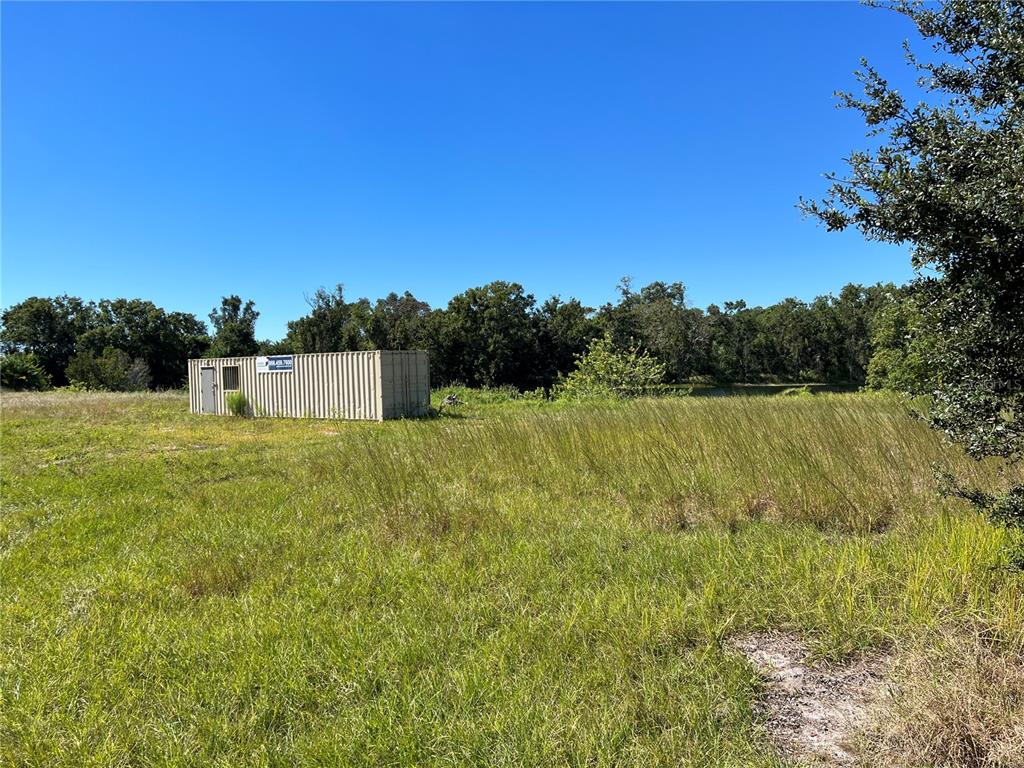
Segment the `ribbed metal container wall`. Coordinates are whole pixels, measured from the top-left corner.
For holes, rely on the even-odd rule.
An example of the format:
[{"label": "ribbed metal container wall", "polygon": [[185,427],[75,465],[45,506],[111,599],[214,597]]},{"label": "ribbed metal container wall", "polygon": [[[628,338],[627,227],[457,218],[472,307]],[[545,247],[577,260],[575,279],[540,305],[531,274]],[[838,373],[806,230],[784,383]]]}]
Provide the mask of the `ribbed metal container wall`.
[{"label": "ribbed metal container wall", "polygon": [[253,416],[335,419],[377,420],[426,415],[429,409],[429,356],[424,351],[368,351],[360,352],[302,354],[291,355],[292,369],[288,371],[257,371],[257,357],[194,359],[188,362],[190,408],[193,413],[203,413],[202,381],[203,369],[211,369],[217,387],[205,413],[226,415],[224,367],[237,366],[239,390],[245,395]]}]

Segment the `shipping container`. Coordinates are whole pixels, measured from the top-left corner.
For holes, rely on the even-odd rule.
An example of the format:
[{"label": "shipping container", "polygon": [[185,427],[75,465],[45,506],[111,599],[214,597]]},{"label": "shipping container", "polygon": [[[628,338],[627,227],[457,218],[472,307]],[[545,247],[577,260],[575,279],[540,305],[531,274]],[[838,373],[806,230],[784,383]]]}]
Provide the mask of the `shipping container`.
[{"label": "shipping container", "polygon": [[228,413],[226,394],[238,391],[245,396],[249,415],[260,417],[277,417],[376,420],[424,416],[429,412],[429,355],[423,351],[366,351],[360,352],[325,353],[198,359],[188,360],[190,409],[193,413],[223,415]]}]

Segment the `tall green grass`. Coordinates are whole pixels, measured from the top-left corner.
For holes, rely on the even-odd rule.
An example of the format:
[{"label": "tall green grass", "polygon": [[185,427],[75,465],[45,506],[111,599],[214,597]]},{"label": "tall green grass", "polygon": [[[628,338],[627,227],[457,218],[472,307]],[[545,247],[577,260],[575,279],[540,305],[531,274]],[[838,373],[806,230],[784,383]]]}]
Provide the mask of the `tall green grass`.
[{"label": "tall green grass", "polygon": [[770,627],[801,630],[821,655],[833,657],[941,632],[952,622],[970,623],[1018,652],[1024,651],[1024,595],[1019,578],[1000,568],[1006,535],[961,505],[934,495],[933,465],[949,466],[984,486],[1005,482],[992,466],[960,458],[894,399],[863,395],[663,400],[568,408],[529,400],[458,407],[450,418],[377,424],[190,416],[183,397],[91,395],[3,396],[0,541],[0,764],[23,765],[591,765],[778,766],[751,715],[759,684],[726,640],[735,633]]},{"label": "tall green grass", "polygon": [[243,417],[249,415],[249,404],[245,394],[240,391],[225,392],[225,402],[228,411],[232,416]]}]

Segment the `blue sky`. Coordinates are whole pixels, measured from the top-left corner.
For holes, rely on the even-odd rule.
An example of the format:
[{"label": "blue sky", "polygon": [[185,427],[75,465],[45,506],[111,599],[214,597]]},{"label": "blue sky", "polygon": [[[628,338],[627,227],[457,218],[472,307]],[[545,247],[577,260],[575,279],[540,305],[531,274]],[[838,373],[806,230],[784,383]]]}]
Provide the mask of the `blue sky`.
[{"label": "blue sky", "polygon": [[841,158],[867,141],[857,116],[834,108],[833,90],[855,87],[852,72],[863,54],[898,84],[912,81],[899,47],[915,30],[900,16],[850,3],[508,4],[151,3],[147,4],[2,4],[2,305],[36,295],[149,298],[165,308],[206,315],[225,293],[256,300],[260,337],[279,338],[317,286],[344,283],[349,298],[409,290],[436,307],[467,287],[498,279],[519,281],[540,299],[555,293],[596,305],[613,298],[619,277],[684,282],[696,306],[741,297],[754,304],[837,291],[845,282],[906,281],[912,274],[905,249],[863,242],[856,233],[828,234],[796,211],[798,197],[823,192],[822,172],[841,168]]}]

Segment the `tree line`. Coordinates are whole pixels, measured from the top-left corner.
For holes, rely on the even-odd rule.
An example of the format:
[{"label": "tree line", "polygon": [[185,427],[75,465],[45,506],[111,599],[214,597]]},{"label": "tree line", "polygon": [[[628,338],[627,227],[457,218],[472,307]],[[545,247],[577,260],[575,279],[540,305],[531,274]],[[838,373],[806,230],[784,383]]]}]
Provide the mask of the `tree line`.
[{"label": "tree line", "polygon": [[663,364],[667,382],[841,382],[859,385],[867,381],[878,319],[892,317],[892,306],[904,300],[907,289],[888,284],[846,286],[836,295],[821,296],[808,303],[791,298],[766,307],[751,307],[741,300],[700,308],[689,305],[683,283],[654,282],[637,290],[627,278],[618,285],[618,299],[595,309],[554,295],[540,303],[518,283],[497,281],[459,293],[443,308],[433,308],[407,291],[375,300],[347,300],[342,286],[317,290],[309,299],[309,313],[288,323],[283,340],[258,340],[255,330],[259,313],[253,301],[227,296],[209,314],[210,326],[191,313],[170,312],[143,299],[118,299],[89,302],[75,296],[32,297],[0,313],[0,349],[4,354],[5,386],[40,387],[74,384],[106,389],[165,389],[183,386],[189,358],[390,349],[424,349],[430,352],[432,381],[439,385],[458,382],[471,386],[511,386],[524,390],[549,387],[574,368],[577,359],[594,339],[608,337],[616,348],[641,350]]}]

